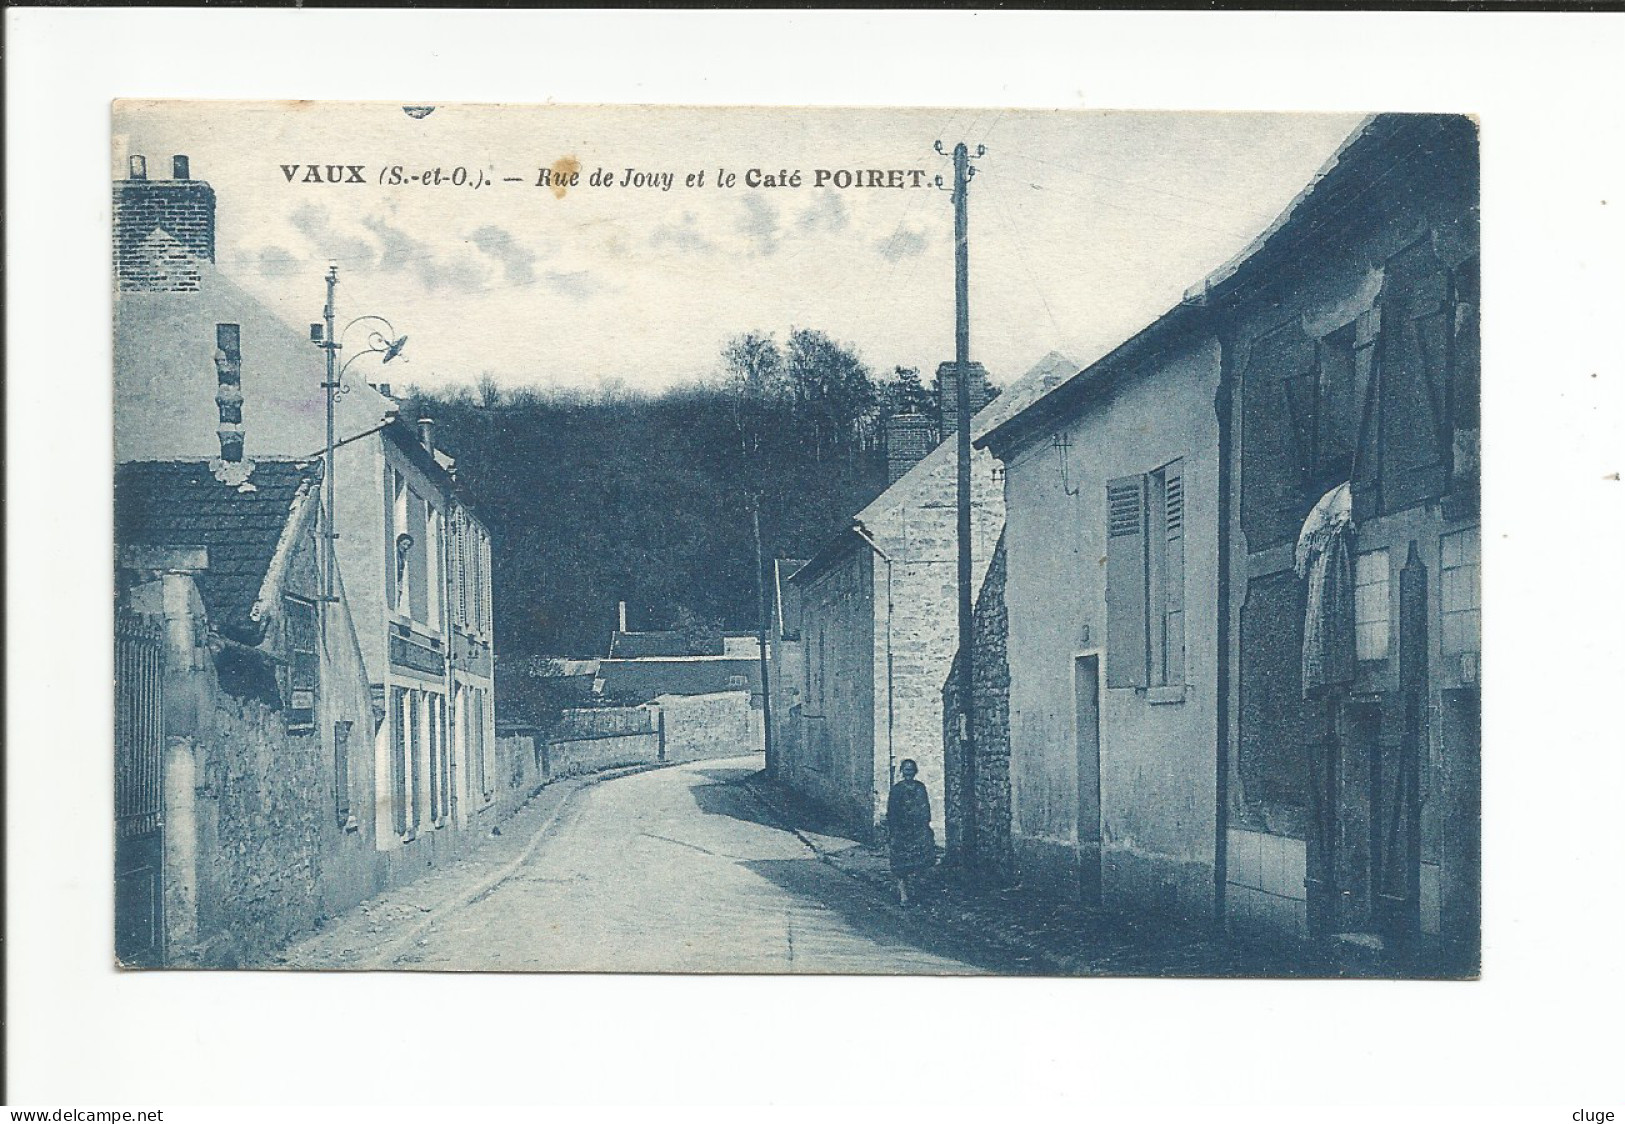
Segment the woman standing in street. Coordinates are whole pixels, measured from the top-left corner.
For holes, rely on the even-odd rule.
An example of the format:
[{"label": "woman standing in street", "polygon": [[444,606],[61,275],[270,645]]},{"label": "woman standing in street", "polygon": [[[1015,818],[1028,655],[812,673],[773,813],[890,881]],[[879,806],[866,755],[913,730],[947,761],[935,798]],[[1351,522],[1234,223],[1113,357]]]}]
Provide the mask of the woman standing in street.
[{"label": "woman standing in street", "polygon": [[905,759],[900,766],[901,780],[892,787],[888,800],[886,821],[892,874],[896,880],[900,904],[907,906],[909,900],[909,879],[936,864],[936,848],[931,823],[930,799],[925,785],[917,779],[918,765],[913,759]]}]

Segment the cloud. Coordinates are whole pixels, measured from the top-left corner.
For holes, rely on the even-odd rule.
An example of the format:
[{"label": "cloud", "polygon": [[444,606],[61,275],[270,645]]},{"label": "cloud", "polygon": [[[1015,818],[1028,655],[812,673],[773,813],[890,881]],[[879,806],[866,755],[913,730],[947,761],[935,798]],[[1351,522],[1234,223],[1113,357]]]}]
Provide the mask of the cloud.
[{"label": "cloud", "polygon": [[680,251],[705,254],[713,252],[716,248],[715,243],[700,231],[694,212],[684,212],[681,224],[660,224],[650,235],[648,241],[651,247],[670,245]]},{"label": "cloud", "polygon": [[289,217],[290,224],[306,237],[321,259],[337,259],[344,264],[360,267],[370,266],[376,257],[374,246],[365,239],[341,233],[333,225],[326,210],[315,204],[305,204],[296,209]]},{"label": "cloud", "polygon": [[770,256],[777,252],[782,239],[777,206],[769,203],[757,195],[746,195],[742,197],[744,212],[736,221],[736,228],[746,239],[753,254],[760,256]]},{"label": "cloud", "polygon": [[502,267],[505,279],[510,282],[523,284],[531,282],[535,277],[534,263],[538,255],[516,241],[509,231],[494,225],[485,225],[470,233],[468,240],[482,253],[496,260]]},{"label": "cloud", "polygon": [[[449,255],[418,239],[376,214],[359,220],[372,239],[346,232],[335,226],[325,208],[307,203],[289,216],[289,223],[308,240],[317,258],[337,260],[343,267],[387,273],[410,273],[429,291],[445,287],[475,292],[487,282],[488,272],[477,260],[454,253]],[[273,271],[285,264],[273,248],[261,253],[261,272]]]},{"label": "cloud", "polygon": [[900,226],[889,236],[874,242],[874,251],[886,260],[894,262],[922,254],[930,241],[926,230]]},{"label": "cloud", "polygon": [[425,288],[432,291],[445,286],[471,292],[482,287],[487,279],[486,270],[474,261],[437,254],[432,247],[379,217],[369,217],[362,220],[362,225],[379,239],[381,246],[377,262],[378,271],[386,273],[412,271]]},{"label": "cloud", "polygon": [[293,274],[302,266],[303,262],[287,249],[275,245],[263,247],[250,253],[252,265],[262,277],[281,277]]},{"label": "cloud", "polygon": [[839,192],[823,188],[815,197],[813,202],[797,218],[797,228],[805,234],[838,233],[848,226],[848,214],[847,207]]},{"label": "cloud", "polygon": [[549,288],[576,301],[585,301],[603,289],[602,284],[595,279],[589,271],[564,272],[560,271],[549,271],[543,275]]}]

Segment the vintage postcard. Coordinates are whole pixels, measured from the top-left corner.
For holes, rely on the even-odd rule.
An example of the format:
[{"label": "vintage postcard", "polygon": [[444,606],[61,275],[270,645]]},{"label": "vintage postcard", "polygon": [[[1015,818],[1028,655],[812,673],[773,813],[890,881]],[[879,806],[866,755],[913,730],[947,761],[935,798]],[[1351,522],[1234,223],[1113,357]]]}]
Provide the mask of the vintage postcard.
[{"label": "vintage postcard", "polygon": [[1469,116],[182,101],[119,101],[113,108],[116,956],[127,967],[750,973],[1476,977],[1480,950],[1479,132]]}]

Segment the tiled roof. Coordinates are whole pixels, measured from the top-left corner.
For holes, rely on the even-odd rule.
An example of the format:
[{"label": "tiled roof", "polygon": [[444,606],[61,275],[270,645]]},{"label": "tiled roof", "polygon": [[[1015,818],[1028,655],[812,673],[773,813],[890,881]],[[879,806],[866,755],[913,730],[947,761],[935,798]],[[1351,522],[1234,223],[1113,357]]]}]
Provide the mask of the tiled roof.
[{"label": "tiled roof", "polygon": [[209,569],[197,575],[197,584],[211,622],[225,634],[249,644],[259,641],[259,626],[249,617],[300,487],[313,485],[322,478],[320,461],[257,461],[245,487],[224,483],[215,477],[207,461],[156,461],[123,463],[116,467],[114,501],[115,543],[120,546],[206,547]]}]

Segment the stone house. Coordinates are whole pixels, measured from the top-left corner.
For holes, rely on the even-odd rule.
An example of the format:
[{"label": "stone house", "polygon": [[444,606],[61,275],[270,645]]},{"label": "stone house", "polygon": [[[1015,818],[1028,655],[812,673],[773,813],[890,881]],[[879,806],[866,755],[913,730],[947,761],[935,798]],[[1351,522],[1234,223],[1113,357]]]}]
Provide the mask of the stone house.
[{"label": "stone house", "polygon": [[[424,867],[462,843],[449,840],[496,813],[496,757],[490,534],[456,483],[453,460],[434,446],[432,422],[403,420],[386,387],[368,384],[358,373],[369,358],[349,370],[336,394],[332,472],[334,581],[331,613],[345,613],[353,623],[375,715],[369,748],[373,786],[364,803],[379,828],[370,838],[397,873]],[[244,463],[319,459],[326,452],[324,352],[215,266],[216,200],[211,186],[193,178],[186,157],[175,157],[173,179],[149,179],[145,159],[133,157],[129,177],[113,184],[115,463],[230,457]],[[311,304],[320,309],[322,279],[310,277]]]},{"label": "stone house", "polygon": [[323,613],[318,534],[321,462],[216,460],[126,462],[114,474],[117,556],[116,715],[116,948],[122,963],[234,965],[253,961],[319,921],[375,892],[381,877],[371,805],[373,708],[352,620],[342,602]]},{"label": "stone house", "polygon": [[1478,600],[1477,131],[1467,118],[1383,114],[1366,121],[1266,233],[1149,327],[978,439],[1005,463],[1010,829],[1017,868],[1117,905],[1162,909],[1273,937],[1315,936],[1414,956],[1451,971],[1474,971],[1478,945]]},{"label": "stone house", "polygon": [[[942,737],[942,685],[957,646],[957,455],[954,441],[945,440],[903,471],[894,463],[888,488],[856,515],[850,528],[825,543],[807,562],[781,581],[796,612],[799,650],[784,655],[782,664],[801,668],[800,686],[783,684],[777,699],[793,699],[790,705],[775,704],[775,766],[779,780],[826,807],[854,831],[867,837],[883,822],[886,799],[902,759],[915,759],[932,799],[933,830],[944,839],[944,757]],[[979,588],[1003,525],[1003,497],[991,454],[975,452],[972,467],[972,585]],[[973,420],[976,433],[1071,367],[1063,358],[1051,355],[984,409]],[[972,399],[986,403],[985,373],[975,365]],[[781,624],[780,645],[789,648],[785,629]],[[912,426],[914,415],[899,416]]]}]

